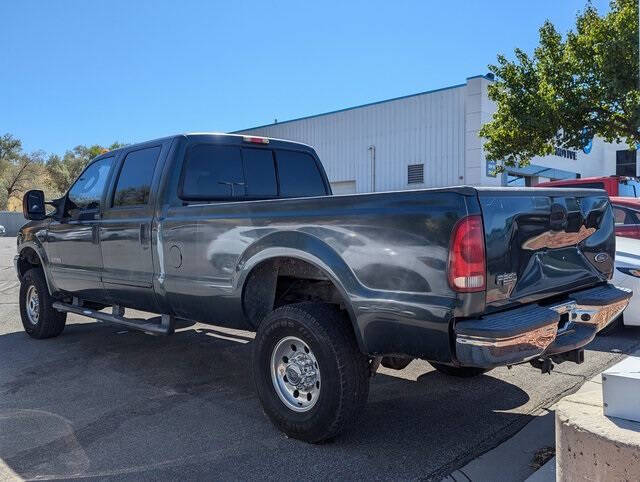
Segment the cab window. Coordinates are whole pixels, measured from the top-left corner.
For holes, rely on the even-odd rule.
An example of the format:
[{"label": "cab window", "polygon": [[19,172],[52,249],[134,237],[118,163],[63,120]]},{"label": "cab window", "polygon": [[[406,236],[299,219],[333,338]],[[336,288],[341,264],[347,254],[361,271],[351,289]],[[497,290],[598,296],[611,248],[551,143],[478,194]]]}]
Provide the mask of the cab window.
[{"label": "cab window", "polygon": [[212,144],[196,144],[186,154],[179,193],[179,197],[184,200],[202,201],[223,200],[252,200],[285,197],[323,196],[327,194],[323,176],[314,158],[308,153],[278,149],[254,148]]},{"label": "cab window", "polygon": [[73,215],[80,211],[99,208],[101,199],[105,189],[111,168],[114,162],[114,157],[105,157],[89,165],[76,181],[70,189],[68,195],[69,207],[69,214]]},{"label": "cab window", "polygon": [[278,191],[274,160],[272,151],[268,149],[241,148],[234,146],[207,144],[200,144],[193,146],[187,155],[184,171],[180,198],[187,200],[244,200],[273,198],[277,196]]},{"label": "cab window", "polygon": [[278,168],[278,173],[280,184],[280,197],[289,197],[322,196],[327,194],[326,187],[322,176],[314,158],[309,154],[302,152],[283,150],[276,150],[275,152]]},{"label": "cab window", "polygon": [[149,200],[150,191],[153,175],[158,157],[162,146],[157,146],[129,152],[126,156],[119,175],[113,200],[113,207],[133,206],[146,205]]},{"label": "cab window", "polygon": [[236,147],[210,144],[200,144],[192,147],[188,153],[184,168],[181,192],[181,198],[188,200],[208,200],[244,197],[245,193],[245,186],[240,149]]}]

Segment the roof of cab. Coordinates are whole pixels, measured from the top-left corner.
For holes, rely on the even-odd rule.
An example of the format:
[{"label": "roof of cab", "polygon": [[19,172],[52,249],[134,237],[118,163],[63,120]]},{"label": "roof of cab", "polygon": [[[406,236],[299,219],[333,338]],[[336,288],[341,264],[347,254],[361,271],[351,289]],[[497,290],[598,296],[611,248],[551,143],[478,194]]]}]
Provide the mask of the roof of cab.
[{"label": "roof of cab", "polygon": [[275,138],[271,137],[259,136],[247,134],[235,134],[216,132],[190,132],[182,134],[188,137],[197,136],[220,136],[230,138],[234,138],[239,140],[243,140],[252,138],[257,139],[267,139],[269,143],[274,142],[280,143],[293,144],[306,147],[306,148],[313,149],[313,147],[307,144],[300,142],[291,140]]},{"label": "roof of cab", "polygon": [[179,137],[210,137],[214,136],[218,137],[231,138],[238,141],[251,138],[258,139],[268,139],[269,142],[264,144],[275,143],[282,146],[286,144],[300,146],[313,151],[313,147],[303,143],[294,141],[287,140],[268,137],[237,134],[232,134],[217,132],[188,132],[149,140],[127,145],[122,147],[105,152],[94,158],[93,161],[112,155],[126,149],[141,147],[147,145],[175,139]]}]

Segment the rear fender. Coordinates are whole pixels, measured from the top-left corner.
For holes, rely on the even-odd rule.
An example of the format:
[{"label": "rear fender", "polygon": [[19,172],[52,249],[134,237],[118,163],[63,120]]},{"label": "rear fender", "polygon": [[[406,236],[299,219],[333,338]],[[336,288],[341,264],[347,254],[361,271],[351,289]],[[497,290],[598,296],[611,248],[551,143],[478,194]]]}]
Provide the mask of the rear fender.
[{"label": "rear fender", "polygon": [[236,268],[236,275],[233,280],[234,290],[241,295],[249,275],[256,266],[265,261],[276,258],[295,258],[306,262],[323,271],[339,292],[342,298],[354,330],[360,350],[365,351],[362,332],[357,321],[357,316],[352,305],[352,297],[362,289],[362,287],[351,270],[341,257],[329,246],[317,237],[298,231],[283,231],[269,234],[260,239],[248,247],[239,259]]}]

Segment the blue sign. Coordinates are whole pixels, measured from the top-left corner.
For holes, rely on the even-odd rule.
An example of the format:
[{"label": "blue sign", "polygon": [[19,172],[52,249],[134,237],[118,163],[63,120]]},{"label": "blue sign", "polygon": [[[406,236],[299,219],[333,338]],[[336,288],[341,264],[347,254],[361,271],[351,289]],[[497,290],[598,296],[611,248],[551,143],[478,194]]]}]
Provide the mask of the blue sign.
[{"label": "blue sign", "polygon": [[583,151],[585,154],[589,154],[591,152],[593,144],[593,139],[590,139],[583,147]]}]

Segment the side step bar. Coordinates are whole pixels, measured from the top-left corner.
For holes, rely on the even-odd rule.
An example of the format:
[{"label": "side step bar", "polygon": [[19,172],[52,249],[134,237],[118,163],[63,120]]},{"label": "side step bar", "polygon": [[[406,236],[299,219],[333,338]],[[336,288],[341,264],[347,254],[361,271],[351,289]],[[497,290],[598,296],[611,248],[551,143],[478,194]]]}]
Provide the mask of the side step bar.
[{"label": "side step bar", "polygon": [[52,304],[53,308],[59,311],[73,313],[95,319],[104,322],[108,322],[125,326],[131,329],[162,335],[169,335],[174,333],[175,329],[175,317],[168,315],[163,315],[151,319],[160,320],[158,323],[148,320],[124,317],[124,309],[120,306],[113,306],[111,314],[98,311],[84,307],[79,304],[70,304],[57,301]]}]

